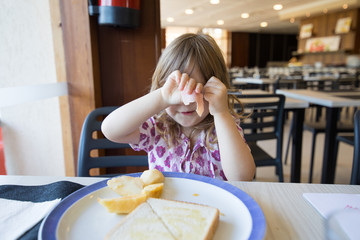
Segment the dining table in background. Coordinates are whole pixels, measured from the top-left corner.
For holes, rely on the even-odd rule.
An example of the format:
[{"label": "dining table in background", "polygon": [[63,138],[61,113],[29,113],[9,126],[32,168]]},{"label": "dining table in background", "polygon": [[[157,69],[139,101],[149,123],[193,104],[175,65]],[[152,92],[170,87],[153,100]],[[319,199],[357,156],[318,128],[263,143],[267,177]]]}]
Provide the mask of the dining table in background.
[{"label": "dining table in background", "polygon": [[314,104],[320,106],[326,107],[326,125],[325,138],[322,170],[321,183],[334,183],[336,159],[335,152],[335,146],[337,131],[337,122],[339,114],[340,109],[344,107],[355,107],[360,106],[360,89],[356,89],[349,91],[319,91],[304,89],[294,89],[288,90],[280,89],[275,92],[280,94],[284,94],[288,98],[293,98],[308,102],[310,104]]},{"label": "dining table in background", "polygon": [[287,88],[289,88],[296,89],[302,87],[304,84],[304,80],[303,82],[302,76],[296,75],[292,76],[277,76],[261,78],[255,78],[247,77],[245,78],[241,77],[237,77],[233,78],[231,82],[234,87],[236,88],[240,88],[248,84],[257,85],[259,85],[261,90],[265,90],[273,93],[282,86],[287,84]]},{"label": "dining table in background", "polygon": [[[343,185],[311,184],[289,183],[255,182],[228,181],[228,183],[242,190],[255,200],[262,210],[266,220],[266,228],[265,239],[269,240],[276,239],[325,239],[325,220],[315,208],[303,197],[303,193],[337,193],[360,194],[360,185]],[[7,185],[12,184],[17,185],[36,186],[43,185],[60,181],[69,181],[85,185],[93,184],[108,178],[84,177],[39,176],[28,176],[0,175],[0,185]]]},{"label": "dining table in background", "polygon": [[249,84],[259,85],[261,90],[265,90],[269,89],[269,86],[274,86],[276,82],[276,79],[268,78],[259,78],[245,77],[247,78],[239,77],[235,77],[231,82],[234,87],[241,86],[243,86]]},{"label": "dining table in background", "polygon": [[[292,118],[292,122],[293,128],[291,133],[293,137],[291,143],[292,150],[291,155],[290,180],[292,182],[299,183],[301,178],[302,147],[303,127],[305,109],[309,107],[309,103],[306,101],[293,98],[286,96],[284,110],[293,112]],[[237,93],[235,92],[230,92],[233,94],[245,94],[243,95],[250,94],[273,94],[267,91],[261,90],[242,90]]]}]

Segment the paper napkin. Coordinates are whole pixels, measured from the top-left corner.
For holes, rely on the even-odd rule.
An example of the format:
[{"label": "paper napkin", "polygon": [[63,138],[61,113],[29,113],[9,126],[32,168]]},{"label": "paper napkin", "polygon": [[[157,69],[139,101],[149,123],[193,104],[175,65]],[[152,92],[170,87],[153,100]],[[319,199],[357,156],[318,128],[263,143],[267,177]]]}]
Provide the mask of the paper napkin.
[{"label": "paper napkin", "polygon": [[35,225],[41,220],[59,203],[61,199],[56,199],[51,201],[41,202],[18,201],[16,200],[0,199],[0,227],[1,239],[6,240],[11,240],[16,239],[23,235],[27,231]]},{"label": "paper napkin", "polygon": [[[50,184],[32,186],[12,185],[0,185],[0,198],[22,202],[43,203],[52,201],[58,199],[62,199],[64,198],[73,192],[85,186],[73,182],[65,181],[57,181],[59,182],[48,183]],[[38,232],[40,227],[41,221],[38,222],[38,223],[26,231],[18,240],[36,240],[38,237]],[[3,239],[2,233],[0,229],[0,239]],[[2,215],[2,208],[0,204],[0,212]]]},{"label": "paper napkin", "polygon": [[333,237],[333,234],[337,235],[337,237],[349,239],[359,239],[360,233],[359,223],[360,217],[360,194],[352,194],[330,193],[304,193],[303,197],[312,204],[319,213],[326,219],[327,227],[327,234],[331,234],[329,236]]},{"label": "paper napkin", "polygon": [[347,209],[356,209],[360,211],[360,194],[352,194],[332,193],[303,193],[303,197],[312,204],[321,215],[326,218],[331,214],[336,211]]}]

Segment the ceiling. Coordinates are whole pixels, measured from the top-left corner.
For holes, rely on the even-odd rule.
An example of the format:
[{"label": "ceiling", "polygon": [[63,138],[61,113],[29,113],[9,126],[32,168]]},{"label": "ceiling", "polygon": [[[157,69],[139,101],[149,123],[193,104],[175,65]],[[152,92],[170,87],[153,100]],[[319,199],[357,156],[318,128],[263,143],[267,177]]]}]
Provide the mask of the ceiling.
[{"label": "ceiling", "polygon": [[[360,6],[360,0],[220,0],[220,4],[212,5],[209,0],[160,0],[161,10],[161,23],[162,27],[176,26],[181,27],[212,28],[219,28],[226,29],[230,31],[257,32],[286,33],[298,33],[300,18],[306,18],[306,14],[315,15],[324,14],[324,8],[326,12],[338,11],[342,11],[343,4],[348,4],[348,8],[351,8]],[[274,4],[283,4],[283,9],[279,11],[272,10]],[[249,13],[250,17],[246,19],[241,18],[241,13]],[[191,9],[195,12],[190,15],[185,14],[185,9]],[[269,25],[265,28],[260,27],[260,23],[266,21]],[[167,17],[173,17],[174,23],[167,22]],[[224,25],[218,25],[216,20],[224,20]],[[289,18],[294,18],[295,22],[291,23]]]}]

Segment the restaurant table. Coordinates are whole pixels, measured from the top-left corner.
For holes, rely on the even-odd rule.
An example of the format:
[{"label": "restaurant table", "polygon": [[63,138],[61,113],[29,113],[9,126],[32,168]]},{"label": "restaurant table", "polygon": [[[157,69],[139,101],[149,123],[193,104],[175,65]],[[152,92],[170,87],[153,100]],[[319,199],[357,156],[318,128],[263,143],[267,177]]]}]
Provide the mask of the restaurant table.
[{"label": "restaurant table", "polygon": [[[309,103],[306,101],[296,99],[290,97],[286,97],[285,102],[285,107],[284,105],[285,110],[293,112],[293,117],[292,121],[293,128],[291,133],[293,137],[291,143],[292,148],[291,157],[290,182],[300,182],[301,176],[302,147],[303,128],[304,116],[305,109],[309,107]],[[260,90],[243,90],[238,93],[241,94],[272,94],[266,91]]]},{"label": "restaurant table", "polygon": [[306,81],[306,85],[308,89],[310,88],[320,90],[328,88],[328,89],[332,89],[340,87],[337,85],[340,84],[340,79],[334,75],[321,75],[315,76],[317,75],[313,76],[304,76],[303,79],[305,83]]},{"label": "restaurant table", "polygon": [[[303,193],[343,193],[360,194],[360,185],[338,185],[316,184],[283,183],[261,182],[251,182],[229,181],[229,183],[245,192],[254,199],[261,208],[264,214],[266,221],[266,228],[265,239],[325,239],[325,220],[311,204],[302,197]],[[89,185],[106,179],[107,178],[85,177],[71,177],[49,176],[22,176],[0,175],[0,185],[14,184],[17,185],[42,185],[60,181],[69,181],[85,185]]]},{"label": "restaurant table", "polygon": [[325,139],[323,161],[321,183],[334,183],[336,159],[335,152],[335,147],[337,131],[337,123],[339,111],[342,107],[349,107],[360,106],[360,90],[356,89],[352,91],[317,91],[304,89],[294,90],[282,90],[282,89],[275,92],[289,97],[305,101],[309,103],[325,107],[326,109],[326,124]]},{"label": "restaurant table", "polygon": [[261,90],[268,90],[269,86],[272,86],[274,90],[276,83],[276,79],[268,78],[257,78],[245,77],[247,78],[239,77],[235,77],[231,82],[233,86],[242,86],[248,84],[260,85]]},{"label": "restaurant table", "polygon": [[294,89],[298,88],[299,83],[302,83],[302,79],[297,76],[284,76],[280,78],[254,78],[246,77],[248,78],[237,77],[235,78],[231,81],[232,85],[237,86],[241,86],[247,84],[251,84],[260,85],[261,90],[269,90],[268,86],[272,86],[272,89],[270,89],[271,92],[275,92],[275,90],[279,88],[279,84],[290,84],[292,85]]},{"label": "restaurant table", "polygon": [[304,76],[303,79],[304,81],[308,81],[310,82],[315,81],[313,82],[329,81],[335,81],[339,79],[340,78],[333,76],[335,75],[332,75],[328,76]]}]

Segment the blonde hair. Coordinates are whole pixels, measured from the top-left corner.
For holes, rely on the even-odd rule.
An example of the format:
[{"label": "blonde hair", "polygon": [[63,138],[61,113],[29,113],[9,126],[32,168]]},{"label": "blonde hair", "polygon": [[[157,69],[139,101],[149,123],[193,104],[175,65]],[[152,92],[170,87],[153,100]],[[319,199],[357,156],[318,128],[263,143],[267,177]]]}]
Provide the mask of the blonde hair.
[{"label": "blonde hair", "polygon": [[[229,89],[230,85],[229,77],[223,56],[220,49],[213,38],[208,35],[202,34],[195,34],[189,33],[180,36],[171,42],[167,48],[163,51],[153,75],[152,79],[151,92],[163,86],[167,78],[173,71],[178,70],[182,72],[190,67],[190,64],[196,64],[203,76],[206,82],[213,76],[217,78]],[[156,127],[162,137],[167,141],[170,146],[176,144],[176,137],[179,133],[180,127],[171,117],[167,115],[166,111],[163,111],[156,116],[159,122],[166,127],[158,126]],[[215,126],[213,116],[210,113],[206,118],[194,128],[196,131],[206,130],[206,143],[209,148],[210,143],[217,143],[217,137],[213,134]],[[229,95],[228,102],[230,112],[236,117],[239,117],[233,109],[234,101],[238,101],[236,97]]]}]

